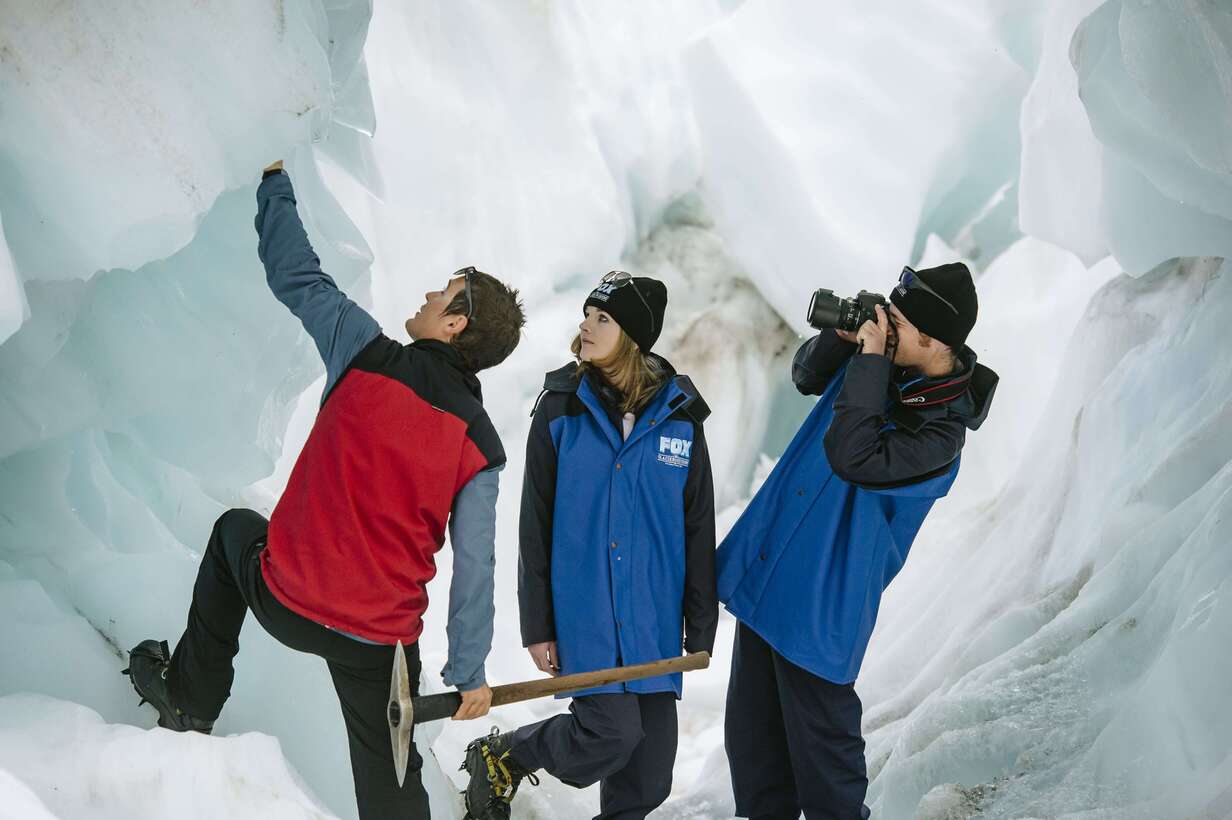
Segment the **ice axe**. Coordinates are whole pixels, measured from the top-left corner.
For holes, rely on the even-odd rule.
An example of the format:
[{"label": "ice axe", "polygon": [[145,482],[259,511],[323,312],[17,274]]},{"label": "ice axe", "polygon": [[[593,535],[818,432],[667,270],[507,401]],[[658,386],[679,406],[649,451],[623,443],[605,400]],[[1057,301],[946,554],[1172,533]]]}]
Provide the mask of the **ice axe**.
[{"label": "ice axe", "polygon": [[[710,660],[709,652],[697,652],[680,657],[636,665],[619,667],[509,684],[492,687],[492,706],[499,706],[621,682],[707,668]],[[395,768],[399,786],[403,784],[410,750],[413,725],[451,717],[461,705],[461,695],[456,691],[414,697],[410,696],[410,679],[403,646],[399,640],[396,648],[387,717],[393,750]]]}]

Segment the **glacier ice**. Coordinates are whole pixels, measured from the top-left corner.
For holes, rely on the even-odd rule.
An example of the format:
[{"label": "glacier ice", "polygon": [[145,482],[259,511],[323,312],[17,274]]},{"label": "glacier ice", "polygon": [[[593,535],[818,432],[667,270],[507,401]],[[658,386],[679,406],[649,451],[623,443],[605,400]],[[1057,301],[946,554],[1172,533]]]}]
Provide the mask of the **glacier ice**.
[{"label": "glacier ice", "polygon": [[21,280],[17,272],[4,237],[3,225],[0,221],[0,342],[2,342],[14,333],[29,316],[29,310]]},{"label": "glacier ice", "polygon": [[1041,67],[1023,110],[1023,177],[1020,200],[1024,229],[1070,249],[1090,264],[1109,250],[1130,273],[1140,274],[1173,257],[1192,255],[1228,256],[1232,251],[1232,180],[1232,126],[1228,123],[1232,104],[1232,11],[1225,3],[1149,2],[1142,0],[1057,2],[1051,5]]},{"label": "glacier ice", "polygon": [[1217,668],[1198,669],[1196,659],[1214,650],[1228,628],[1226,529],[1232,439],[1226,432],[1232,373],[1214,340],[1232,301],[1232,282],[1216,259],[1168,264],[1140,280],[1118,276],[1096,294],[1069,343],[1051,400],[1004,492],[991,503],[948,507],[926,525],[904,579],[909,581],[887,598],[863,681],[875,808],[892,817],[909,816],[924,793],[939,782],[983,787],[982,817],[1081,816],[1103,809],[1118,817],[1200,817],[1222,789],[1221,771],[1232,732],[1220,700],[1201,692],[1223,674]]},{"label": "glacier ice", "polygon": [[1103,0],[1055,0],[1047,6],[1038,65],[1021,108],[1020,124],[1022,148],[1018,200],[1019,224],[1025,233],[1072,251],[1088,266],[1109,255],[1108,241],[1101,226],[1102,180],[1102,147],[1094,133],[1078,92],[1078,79],[1070,59],[1070,44],[1078,24],[1100,5]]},{"label": "glacier ice", "polygon": [[[327,270],[392,331],[439,274],[473,262],[522,285],[532,320],[516,355],[483,381],[511,459],[499,505],[498,568],[514,566],[522,437],[542,372],[560,364],[589,283],[612,266],[663,277],[673,293],[662,348],[709,400],[721,528],[729,526],[808,406],[784,378],[811,289],[885,288],[901,264],[966,258],[978,272],[984,314],[971,343],[1004,377],[993,419],[972,439],[954,495],[938,507],[888,596],[862,679],[875,816],[897,820],[969,817],[1190,818],[1232,814],[1232,730],[1223,701],[1228,610],[1229,373],[1220,332],[1232,310],[1226,265],[1232,235],[1229,11],[1224,3],[1174,0],[981,0],[971,4],[873,2],[850,8],[792,0],[518,4],[318,2],[134,3],[123,10],[9,0],[0,19],[0,651],[0,723],[0,803],[27,816],[156,816],[151,801],[233,815],[352,816],[351,785],[336,704],[321,664],[281,649],[254,627],[245,632],[234,695],[213,739],[154,732],[120,677],[121,649],[153,633],[177,637],[210,521],[231,504],[269,510],[315,411],[321,367],[301,330],[266,291],[252,233],[252,183],[264,163],[286,157],[309,232]],[[678,820],[732,816],[721,729],[732,620],[723,618],[713,669],[689,679],[673,798],[659,813]],[[447,723],[422,737],[435,817],[460,817],[452,772],[463,744],[483,727]],[[500,583],[490,677],[503,682],[533,675],[517,637],[513,584]],[[596,809],[598,795],[546,779],[517,809],[527,817],[577,817]],[[175,766],[117,769],[106,758],[120,748],[198,766],[212,786],[177,785]],[[437,690],[445,643],[442,612],[431,610],[424,639],[425,687]],[[547,702],[501,709],[491,721],[509,728],[558,709]],[[237,768],[261,773],[263,795],[233,788]],[[47,760],[81,761],[68,776]],[[429,590],[440,601],[448,568]]]},{"label": "glacier ice", "polygon": [[[253,732],[223,739],[191,734],[180,734],[160,729],[145,731],[132,726],[106,724],[98,714],[82,706],[37,695],[0,696],[0,798],[4,816],[16,818],[153,818],[208,816],[322,820],[330,816],[286,762],[276,739]],[[37,732],[37,747],[20,741]],[[202,812],[201,795],[209,795],[208,809]]]},{"label": "glacier ice", "polygon": [[1140,273],[1173,256],[1206,254],[1228,256],[1232,246],[1232,83],[1227,65],[1232,59],[1232,10],[1217,4],[1120,2],[1112,0],[1084,20],[1075,34],[1071,54],[1079,80],[1079,91],[1096,134],[1107,147],[1103,166],[1107,180],[1106,220],[1112,250],[1127,268]]},{"label": "glacier ice", "polygon": [[48,4],[30,0],[16,0],[5,5],[0,93],[7,101],[0,115],[0,208],[26,280],[86,278],[102,269],[134,268],[186,246],[218,194],[249,182],[253,170],[290,145],[309,142],[329,119],[331,92],[324,13],[316,4],[232,2],[167,6],[156,1],[131,4],[122,14],[88,4]]},{"label": "glacier ice", "polygon": [[[953,243],[1018,174],[1016,111],[1030,80],[1022,67],[996,46],[994,20],[983,5],[963,9],[948,3],[865,2],[859,14],[841,14],[827,4],[777,1],[745,4],[691,47],[686,57],[706,172],[702,175],[705,195],[723,235],[741,264],[758,272],[758,284],[770,303],[803,333],[800,290],[815,282],[845,293],[867,286],[886,288],[904,262],[918,257],[930,233]],[[1004,234],[987,236],[989,259],[1018,235],[1011,218]],[[972,246],[966,254],[978,256],[982,249]]]},{"label": "glacier ice", "polygon": [[46,806],[32,790],[13,775],[5,770],[0,770],[0,798],[11,816],[25,818],[29,820],[56,820],[56,816],[50,813]]}]

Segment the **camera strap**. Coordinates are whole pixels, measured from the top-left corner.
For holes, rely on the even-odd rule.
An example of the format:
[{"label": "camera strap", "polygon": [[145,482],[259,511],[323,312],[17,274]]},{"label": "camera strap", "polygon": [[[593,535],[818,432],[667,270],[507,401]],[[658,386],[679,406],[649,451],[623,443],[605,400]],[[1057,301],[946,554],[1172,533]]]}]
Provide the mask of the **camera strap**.
[{"label": "camera strap", "polygon": [[959,398],[966,393],[970,384],[972,372],[970,369],[957,376],[947,378],[939,383],[927,381],[910,383],[905,386],[895,386],[898,396],[897,403],[905,407],[912,408],[926,407],[944,404]]}]

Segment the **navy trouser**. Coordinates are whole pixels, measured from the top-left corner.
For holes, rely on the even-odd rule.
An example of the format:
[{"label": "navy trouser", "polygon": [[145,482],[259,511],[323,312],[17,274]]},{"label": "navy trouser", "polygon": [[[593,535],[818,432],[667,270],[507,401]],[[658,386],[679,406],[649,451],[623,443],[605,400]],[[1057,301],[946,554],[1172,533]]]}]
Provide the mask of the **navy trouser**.
[{"label": "navy trouser", "polygon": [[733,653],[725,721],[725,745],[730,766],[737,816],[762,820],[797,820],[802,812],[807,820],[861,820],[870,816],[864,804],[867,782],[861,726],[862,706],[852,684],[841,685],[827,681],[787,661],[745,624],[738,623]]},{"label": "navy trouser", "polygon": [[568,712],[516,730],[511,748],[512,758],[529,771],[544,769],[568,785],[581,788],[600,782],[600,813],[594,820],[640,820],[664,802],[670,794],[678,737],[676,697],[673,692],[648,694],[617,693],[582,696],[573,699]]},{"label": "navy trouser", "polygon": [[[186,629],[174,651],[167,681],[180,706],[192,716],[212,721],[218,716],[229,695],[234,675],[233,660],[239,650],[238,639],[247,611],[251,610],[267,633],[290,648],[325,658],[344,715],[359,815],[364,820],[394,817],[429,820],[429,802],[420,778],[422,759],[412,747],[406,778],[401,789],[397,784],[386,714],[394,651],[392,646],[363,643],[340,634],[288,610],[273,596],[263,580],[259,559],[266,542],[268,521],[254,510],[234,509],[223,514],[216,522],[200,566]],[[420,668],[418,644],[406,648],[411,682],[417,692]]]}]

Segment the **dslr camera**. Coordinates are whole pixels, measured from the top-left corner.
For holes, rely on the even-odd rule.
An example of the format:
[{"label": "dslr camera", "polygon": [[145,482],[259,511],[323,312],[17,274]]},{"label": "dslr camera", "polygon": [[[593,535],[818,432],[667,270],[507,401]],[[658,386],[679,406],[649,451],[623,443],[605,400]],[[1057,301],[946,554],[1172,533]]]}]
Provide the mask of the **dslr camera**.
[{"label": "dslr camera", "polygon": [[814,328],[820,330],[828,328],[856,333],[865,321],[877,321],[875,308],[878,304],[887,309],[889,304],[885,297],[877,293],[861,290],[854,299],[845,299],[836,296],[832,290],[819,289],[813,294],[808,308],[807,321]]}]

